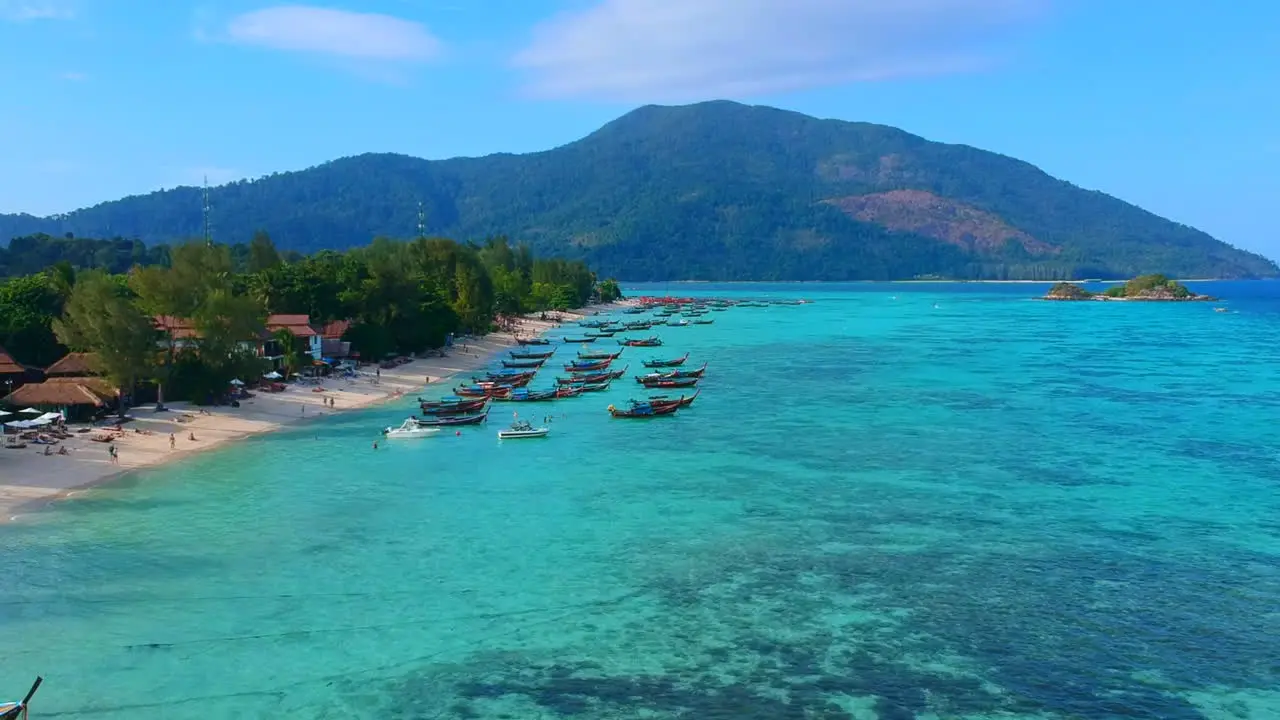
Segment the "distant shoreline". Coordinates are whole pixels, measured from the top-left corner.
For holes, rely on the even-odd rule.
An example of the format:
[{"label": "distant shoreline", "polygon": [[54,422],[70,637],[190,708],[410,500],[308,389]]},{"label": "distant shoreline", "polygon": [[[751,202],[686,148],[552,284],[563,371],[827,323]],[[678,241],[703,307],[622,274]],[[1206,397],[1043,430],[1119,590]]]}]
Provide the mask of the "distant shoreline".
[{"label": "distant shoreline", "polygon": [[[20,450],[0,450],[4,477],[0,484],[0,524],[12,522],[58,502],[140,471],[172,464],[251,437],[268,434],[317,419],[386,404],[483,368],[508,349],[517,346],[514,336],[504,331],[456,343],[448,358],[419,358],[391,370],[362,370],[359,380],[350,382],[337,378],[329,378],[322,393],[297,384],[280,394],[257,393],[238,408],[220,406],[201,408],[178,402],[169,403],[170,412],[156,414],[148,405],[132,408],[124,431],[111,443],[91,442],[88,437],[108,431],[104,425],[61,442],[70,455],[44,456],[39,444]],[[557,322],[537,320],[527,315],[520,319],[519,336],[542,335],[557,326]],[[614,307],[606,303],[558,313],[561,317],[584,317]],[[114,443],[120,450],[120,464],[111,464],[105,449]],[[169,433],[175,436],[175,447],[169,448]],[[329,408],[323,400],[331,397],[336,403]]]},{"label": "distant shoreline", "polygon": [[[1057,280],[956,280],[948,279],[926,280],[852,280],[845,281],[809,280],[753,280],[745,281],[683,280],[661,281],[634,281],[618,280],[621,285],[642,285],[646,286],[663,285],[753,285],[762,284],[785,285],[796,285],[903,284],[1051,284],[1059,282],[1067,282],[1085,284],[1112,284],[1128,282],[1128,278],[1118,279]],[[1178,282],[1187,283],[1220,282],[1263,282],[1280,280],[1280,278],[1256,278],[1244,279],[1222,278],[1196,278],[1186,279],[1178,278]]]}]

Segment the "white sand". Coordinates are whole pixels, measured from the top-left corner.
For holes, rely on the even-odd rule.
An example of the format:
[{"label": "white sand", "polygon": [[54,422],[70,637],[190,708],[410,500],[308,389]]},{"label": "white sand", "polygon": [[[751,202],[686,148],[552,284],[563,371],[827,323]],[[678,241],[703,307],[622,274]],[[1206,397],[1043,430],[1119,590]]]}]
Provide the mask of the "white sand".
[{"label": "white sand", "polygon": [[[200,408],[180,403],[168,403],[169,412],[156,413],[151,406],[135,407],[114,442],[118,452],[118,464],[111,463],[107,444],[88,439],[105,431],[101,427],[60,442],[70,454],[44,456],[44,445],[29,444],[25,449],[0,449],[0,522],[13,519],[48,502],[72,496],[78,491],[132,470],[160,465],[246,437],[339,412],[365,407],[421,390],[425,385],[448,381],[459,374],[473,372],[489,363],[495,354],[515,345],[513,334],[495,333],[484,337],[457,341],[445,358],[419,359],[390,370],[383,369],[375,379],[375,365],[362,368],[359,380],[331,379],[318,386],[290,384],[282,393],[253,392],[254,398],[241,401],[241,407]],[[519,322],[518,334],[525,337],[543,333],[557,324],[526,317]],[[595,311],[607,312],[617,306],[605,305],[560,314],[568,322]],[[324,405],[327,398],[335,400],[333,409]],[[170,448],[169,434],[173,433],[175,446]],[[73,434],[80,425],[70,425]]]}]

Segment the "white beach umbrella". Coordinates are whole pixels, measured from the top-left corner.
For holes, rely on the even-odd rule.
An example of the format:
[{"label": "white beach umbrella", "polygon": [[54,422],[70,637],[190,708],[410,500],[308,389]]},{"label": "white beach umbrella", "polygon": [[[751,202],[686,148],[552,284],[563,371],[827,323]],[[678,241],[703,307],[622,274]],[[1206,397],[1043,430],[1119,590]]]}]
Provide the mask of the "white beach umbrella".
[{"label": "white beach umbrella", "polygon": [[275,371],[271,371],[262,377],[273,380],[278,379],[282,377],[279,373]]},{"label": "white beach umbrella", "polygon": [[246,383],[238,379],[232,379],[230,382],[231,385],[238,386],[242,386]]}]

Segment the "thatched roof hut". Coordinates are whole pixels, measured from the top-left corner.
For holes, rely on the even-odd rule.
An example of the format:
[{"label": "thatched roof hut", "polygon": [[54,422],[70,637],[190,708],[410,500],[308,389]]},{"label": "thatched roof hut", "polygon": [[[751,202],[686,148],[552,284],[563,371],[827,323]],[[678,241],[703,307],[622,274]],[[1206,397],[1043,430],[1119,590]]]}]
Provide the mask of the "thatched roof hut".
[{"label": "thatched roof hut", "polygon": [[93,353],[72,352],[66,355],[48,367],[45,371],[46,377],[80,377],[97,375],[98,371],[94,365],[95,357]]},{"label": "thatched roof hut", "polygon": [[24,385],[2,399],[5,404],[16,406],[53,407],[68,407],[83,406],[102,407],[118,399],[118,391],[102,378],[82,377],[75,378],[55,377],[42,382]]},{"label": "thatched roof hut", "polygon": [[26,373],[26,368],[18,363],[5,351],[3,347],[0,347],[0,375],[18,375]]}]

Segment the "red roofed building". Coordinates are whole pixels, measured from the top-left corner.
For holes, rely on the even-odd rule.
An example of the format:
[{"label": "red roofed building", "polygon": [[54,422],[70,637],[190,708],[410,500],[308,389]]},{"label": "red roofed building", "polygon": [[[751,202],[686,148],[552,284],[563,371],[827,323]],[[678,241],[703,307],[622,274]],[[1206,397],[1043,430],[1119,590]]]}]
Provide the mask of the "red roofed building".
[{"label": "red roofed building", "polygon": [[[267,332],[272,334],[281,330],[287,330],[295,336],[300,342],[300,350],[314,361],[319,361],[322,357],[322,335],[311,326],[309,315],[301,314],[273,314],[268,316],[265,325]],[[262,356],[272,360],[277,360],[284,355],[281,349],[274,341],[268,340],[263,345],[260,351]]]}]

